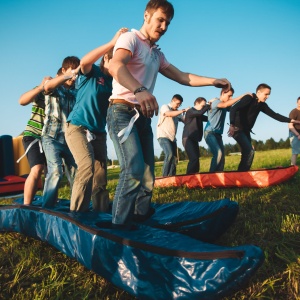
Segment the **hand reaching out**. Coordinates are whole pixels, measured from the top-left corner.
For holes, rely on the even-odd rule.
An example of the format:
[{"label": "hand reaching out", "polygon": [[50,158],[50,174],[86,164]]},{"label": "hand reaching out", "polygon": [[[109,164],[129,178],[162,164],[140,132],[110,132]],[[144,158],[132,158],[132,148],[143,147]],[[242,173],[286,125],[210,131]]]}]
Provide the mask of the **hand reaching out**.
[{"label": "hand reaching out", "polygon": [[230,90],[231,86],[231,84],[227,79],[223,78],[221,79],[216,79],[213,83],[214,86],[218,88],[222,88],[222,91],[227,92]]}]

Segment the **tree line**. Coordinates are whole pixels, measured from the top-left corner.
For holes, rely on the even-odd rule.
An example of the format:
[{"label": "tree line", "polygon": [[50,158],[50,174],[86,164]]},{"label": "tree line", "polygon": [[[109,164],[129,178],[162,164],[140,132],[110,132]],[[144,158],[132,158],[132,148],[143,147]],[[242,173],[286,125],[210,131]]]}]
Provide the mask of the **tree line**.
[{"label": "tree line", "polygon": [[[271,139],[268,139],[264,142],[260,140],[258,140],[252,139],[252,144],[255,150],[258,151],[265,151],[277,149],[286,149],[290,148],[290,141],[288,137],[286,140],[280,139],[277,143],[273,138],[269,138]],[[225,155],[227,156],[231,153],[235,153],[240,152],[240,148],[238,144],[237,143],[233,144],[224,144],[225,151]],[[199,147],[200,151],[200,156],[203,157],[211,157],[212,155],[209,149],[202,146]],[[177,155],[179,160],[187,160],[188,158],[185,151],[178,147]],[[165,160],[164,159],[164,152],[162,151],[159,156],[155,156],[155,160],[156,162]],[[118,161],[114,159],[113,163],[112,160],[108,158],[108,165],[118,165]]]},{"label": "tree line", "polygon": [[[252,139],[252,144],[255,150],[258,151],[265,151],[277,149],[286,149],[290,148],[290,141],[288,137],[286,140],[280,139],[277,143],[273,138],[269,138],[271,139],[268,139],[264,142],[260,140],[258,141],[254,139]],[[225,151],[225,155],[227,156],[231,153],[233,153],[240,152],[240,148],[238,144],[237,143],[233,144],[224,144]],[[200,156],[203,157],[211,157],[212,155],[209,149],[202,146],[199,147],[200,151]],[[185,151],[180,148],[178,148],[178,156],[179,160],[187,160],[188,158]],[[159,157],[155,156],[155,161],[163,161],[164,159],[164,152],[162,151]]]}]

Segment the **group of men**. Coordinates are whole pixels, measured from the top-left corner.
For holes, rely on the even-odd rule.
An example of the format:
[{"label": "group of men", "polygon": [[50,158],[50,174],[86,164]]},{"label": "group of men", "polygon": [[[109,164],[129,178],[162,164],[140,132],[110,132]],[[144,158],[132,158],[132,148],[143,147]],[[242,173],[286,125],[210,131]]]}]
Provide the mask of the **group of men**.
[{"label": "group of men", "polygon": [[[233,92],[229,80],[205,77],[181,71],[169,62],[162,51],[155,44],[166,32],[174,15],[173,5],[165,0],[150,0],[145,8],[143,26],[138,30],[121,29],[110,42],[91,51],[80,61],[62,67],[62,74],[55,78],[43,80],[34,98],[42,92],[45,97],[46,107],[46,115],[56,117],[55,112],[47,111],[47,98],[55,98],[55,106],[60,105],[61,98],[66,100],[63,111],[64,121],[60,134],[52,136],[52,129],[48,131],[46,123],[41,134],[43,143],[49,143],[45,151],[48,169],[44,192],[44,206],[50,207],[56,204],[58,185],[53,183],[49,178],[61,178],[62,166],[61,160],[56,162],[56,168],[52,167],[52,162],[47,157],[49,152],[65,159],[66,170],[70,175],[70,180],[74,179],[71,197],[70,211],[87,212],[92,198],[93,210],[108,211],[108,194],[106,190],[106,134],[105,129],[106,121],[109,134],[114,146],[120,166],[119,179],[112,205],[112,223],[98,224],[100,226],[125,230],[132,229],[133,222],[143,221],[150,217],[154,212],[150,205],[154,183],[154,151],[151,118],[158,113],[158,104],[153,92],[158,72],[164,76],[183,85],[196,87],[205,86],[214,86],[222,89],[221,94]],[[186,119],[191,119],[191,136],[188,129],[185,142],[187,151],[195,147],[194,139],[202,138],[202,133],[192,131],[201,123],[193,120],[215,106],[221,109],[226,107],[220,98],[208,106],[202,98],[196,99],[194,108],[177,111],[183,99],[176,95],[170,109],[162,106],[165,115],[160,119],[161,125],[168,123],[167,118],[177,116],[186,112]],[[68,156],[63,156],[66,144],[74,160],[76,172],[68,167]],[[232,118],[233,135],[238,135],[238,118]],[[216,125],[217,130],[209,129],[208,135],[218,133],[219,128],[212,119],[211,128]],[[160,140],[162,147],[167,147],[165,137],[161,135]],[[102,56],[102,68],[93,64]],[[52,139],[65,146],[59,145],[59,155]],[[72,109],[69,99],[73,100]],[[191,170],[196,169],[191,163]],[[51,199],[47,200],[50,192]]]},{"label": "group of men", "polygon": [[[271,92],[271,87],[263,83],[258,85],[255,94],[247,93],[233,99],[232,98],[234,91],[232,87],[227,91],[222,90],[219,98],[214,98],[207,102],[205,98],[199,96],[194,103],[194,107],[178,110],[183,101],[182,96],[175,94],[170,103],[161,107],[157,129],[157,138],[165,154],[163,170],[163,176],[172,176],[176,175],[176,165],[177,151],[176,134],[178,125],[178,121],[182,121],[184,125],[182,137],[182,142],[189,160],[187,168],[186,174],[191,174],[199,172],[200,168],[199,160],[200,156],[200,152],[198,143],[202,140],[203,132],[203,122],[207,122],[204,131],[204,138],[212,154],[212,158],[209,172],[224,171],[225,157],[224,147],[222,136],[224,128],[226,113],[230,110],[230,124],[228,135],[234,138],[241,148],[241,160],[237,171],[246,171],[250,170],[254,156],[254,150],[251,143],[251,133],[257,117],[260,112],[264,113],[277,121],[289,123],[290,136],[293,154],[292,155],[291,164],[296,164],[297,155],[300,151],[299,144],[299,131],[300,127],[299,123],[300,117],[299,111],[300,103],[298,109],[294,109],[288,118],[276,113],[265,103]],[[207,112],[207,116],[203,114]]]}]

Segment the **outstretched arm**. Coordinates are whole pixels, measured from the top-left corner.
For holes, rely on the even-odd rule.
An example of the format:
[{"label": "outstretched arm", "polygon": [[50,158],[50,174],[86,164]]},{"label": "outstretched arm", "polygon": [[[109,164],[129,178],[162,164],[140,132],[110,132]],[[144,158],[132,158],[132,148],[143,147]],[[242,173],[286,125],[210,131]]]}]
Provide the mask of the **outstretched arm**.
[{"label": "outstretched arm", "polygon": [[128,31],[128,29],[126,28],[122,28],[117,31],[117,32],[112,39],[112,40],[105,44],[92,50],[83,57],[80,62],[80,68],[82,73],[84,74],[88,74],[91,70],[93,64],[114,46],[117,40],[121,34]]},{"label": "outstretched arm", "polygon": [[246,93],[244,94],[239,96],[233,99],[229,100],[225,102],[220,102],[217,106],[217,107],[222,108],[226,108],[231,106],[240,100],[245,96],[248,95],[252,97],[252,93]]},{"label": "outstretched arm", "polygon": [[164,116],[170,117],[174,117],[178,116],[183,113],[187,111],[190,107],[187,107],[189,108],[178,110],[172,111],[168,111],[164,113]]},{"label": "outstretched arm", "polygon": [[69,71],[48,81],[44,84],[44,89],[46,94],[48,94],[54,90],[59,86],[63,85],[66,81],[71,80],[75,80],[80,68],[80,66],[79,65],[76,69],[72,70]]},{"label": "outstretched arm", "polygon": [[181,71],[171,64],[167,67],[167,68],[161,71],[162,74],[168,78],[173,80],[183,85],[191,86],[195,87],[206,86],[214,86],[218,88],[223,88],[225,92],[229,90],[231,86],[230,82],[226,79],[219,79],[206,77],[193,74],[184,72]]},{"label": "outstretched arm", "polygon": [[20,99],[19,100],[19,104],[24,106],[27,105],[35,100],[36,96],[40,93],[44,91],[44,86],[45,82],[53,78],[49,76],[45,76],[40,84],[40,85],[33,89],[21,95]]}]

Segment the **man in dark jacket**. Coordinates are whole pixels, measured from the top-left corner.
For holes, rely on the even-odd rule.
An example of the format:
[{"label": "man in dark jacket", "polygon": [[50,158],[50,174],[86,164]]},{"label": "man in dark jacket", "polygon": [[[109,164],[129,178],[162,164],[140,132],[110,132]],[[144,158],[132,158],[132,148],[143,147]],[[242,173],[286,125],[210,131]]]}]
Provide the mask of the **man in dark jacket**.
[{"label": "man in dark jacket", "polygon": [[198,142],[202,141],[203,131],[203,121],[207,121],[207,116],[204,115],[205,112],[210,109],[210,105],[206,103],[206,98],[198,97],[194,102],[194,107],[186,111],[185,119],[184,123],[185,123],[182,136],[183,140],[182,142],[188,157],[189,161],[187,166],[187,170],[186,174],[191,174],[199,172],[200,166],[199,160],[200,156],[200,152]]},{"label": "man in dark jacket", "polygon": [[227,135],[234,138],[240,146],[242,155],[240,163],[237,171],[246,171],[250,170],[254,157],[254,150],[251,144],[251,136],[250,134],[257,118],[258,114],[262,112],[274,119],[281,122],[290,123],[298,123],[300,122],[283,116],[279,114],[274,112],[265,102],[269,97],[271,92],[271,87],[268,85],[263,83],[258,86],[256,90],[256,94],[253,93],[252,96],[248,95],[244,96],[241,100],[232,106],[230,110],[230,127]]}]

